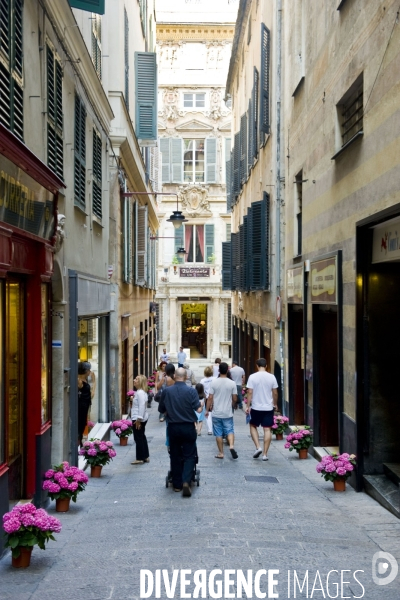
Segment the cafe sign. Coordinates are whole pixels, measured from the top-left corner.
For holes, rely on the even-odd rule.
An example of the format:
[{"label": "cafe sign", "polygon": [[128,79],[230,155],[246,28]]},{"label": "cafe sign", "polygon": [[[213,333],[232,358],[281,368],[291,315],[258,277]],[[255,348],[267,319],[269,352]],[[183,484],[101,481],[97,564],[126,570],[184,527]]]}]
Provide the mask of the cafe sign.
[{"label": "cafe sign", "polygon": [[208,267],[180,267],[179,272],[179,276],[182,277],[192,278],[203,277],[210,277],[210,268]]},{"label": "cafe sign", "polygon": [[13,226],[50,241],[54,234],[54,195],[48,190],[42,186],[12,162],[5,157],[0,155],[0,221]]},{"label": "cafe sign", "polygon": [[287,270],[287,302],[294,304],[303,304],[303,266],[299,267],[295,267]]},{"label": "cafe sign", "polygon": [[315,304],[337,304],[337,256],[313,262],[311,262],[311,302]]}]

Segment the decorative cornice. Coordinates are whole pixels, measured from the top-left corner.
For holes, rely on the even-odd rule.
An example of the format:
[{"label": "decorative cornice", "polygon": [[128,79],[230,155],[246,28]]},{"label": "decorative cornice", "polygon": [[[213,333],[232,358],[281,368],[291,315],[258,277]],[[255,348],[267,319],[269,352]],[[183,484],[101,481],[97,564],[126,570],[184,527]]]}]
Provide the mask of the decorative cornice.
[{"label": "decorative cornice", "polygon": [[207,41],[224,40],[231,41],[234,36],[235,24],[213,24],[209,25],[177,24],[157,24],[157,41],[185,40],[196,41]]}]

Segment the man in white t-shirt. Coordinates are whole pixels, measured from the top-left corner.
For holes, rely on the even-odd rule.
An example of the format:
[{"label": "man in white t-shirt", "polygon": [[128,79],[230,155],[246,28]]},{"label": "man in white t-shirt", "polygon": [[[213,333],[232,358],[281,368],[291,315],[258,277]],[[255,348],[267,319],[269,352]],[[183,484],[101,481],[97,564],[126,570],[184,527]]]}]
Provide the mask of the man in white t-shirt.
[{"label": "man in white t-shirt", "polygon": [[266,368],[267,362],[263,357],[256,361],[258,372],[251,375],[248,380],[247,385],[248,390],[247,399],[247,406],[246,413],[250,415],[250,430],[251,436],[256,448],[253,458],[258,458],[262,453],[259,443],[258,427],[261,425],[264,430],[264,451],[262,461],[268,461],[267,455],[272,437],[271,428],[274,422],[274,409],[277,409],[278,393],[278,384],[275,376],[267,372]]},{"label": "man in white t-shirt", "polygon": [[216,439],[218,449],[218,453],[214,458],[224,459],[223,442],[223,436],[227,436],[231,457],[235,460],[239,457],[234,447],[234,433],[233,410],[236,405],[237,400],[236,385],[232,380],[227,377],[228,369],[227,363],[221,362],[219,366],[219,377],[212,380],[210,384],[206,410],[206,416],[207,418],[212,405],[212,420],[213,432]]},{"label": "man in white t-shirt", "polygon": [[233,359],[232,363],[232,367],[230,371],[231,376],[237,387],[238,404],[238,408],[242,409],[243,405],[242,388],[245,381],[245,373],[244,369],[239,366],[237,361]]},{"label": "man in white t-shirt", "polygon": [[166,352],[166,347],[165,349],[164,347],[163,352],[160,356],[160,362],[164,362],[168,363],[170,359],[169,353]]}]

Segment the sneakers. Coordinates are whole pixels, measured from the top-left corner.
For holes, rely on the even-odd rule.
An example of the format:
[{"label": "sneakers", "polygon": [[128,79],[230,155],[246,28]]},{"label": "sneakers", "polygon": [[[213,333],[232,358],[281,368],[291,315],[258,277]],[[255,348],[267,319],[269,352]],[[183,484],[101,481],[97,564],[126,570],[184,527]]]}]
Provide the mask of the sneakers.
[{"label": "sneakers", "polygon": [[230,452],[233,460],[237,460],[238,458],[238,454],[234,448],[230,448]]},{"label": "sneakers", "polygon": [[210,431],[209,430],[208,435],[212,435],[214,434]]},{"label": "sneakers", "polygon": [[253,455],[254,460],[255,459],[259,457],[262,453],[262,452],[261,448],[258,448]]},{"label": "sneakers", "polygon": [[182,496],[185,497],[189,497],[193,494],[191,494],[191,489],[189,484],[188,483],[184,483],[183,486]]},{"label": "sneakers", "polygon": [[267,456],[265,455],[263,455],[262,458],[263,461],[268,461],[269,460]]}]

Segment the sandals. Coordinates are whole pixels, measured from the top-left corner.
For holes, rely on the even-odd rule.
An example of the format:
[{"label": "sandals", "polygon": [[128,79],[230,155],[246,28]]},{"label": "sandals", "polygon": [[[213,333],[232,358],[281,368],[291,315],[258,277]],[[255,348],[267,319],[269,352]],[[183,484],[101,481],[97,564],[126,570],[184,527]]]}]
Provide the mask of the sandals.
[{"label": "sandals", "polygon": [[142,460],[136,460],[130,463],[133,465],[137,465],[144,464],[144,461]]},{"label": "sandals", "polygon": [[230,454],[231,452],[232,459],[237,460],[238,458],[238,454],[234,448],[230,448]]},{"label": "sandals", "polygon": [[224,455],[220,456],[222,455],[215,455],[215,458],[219,459],[223,459],[224,457]]}]

